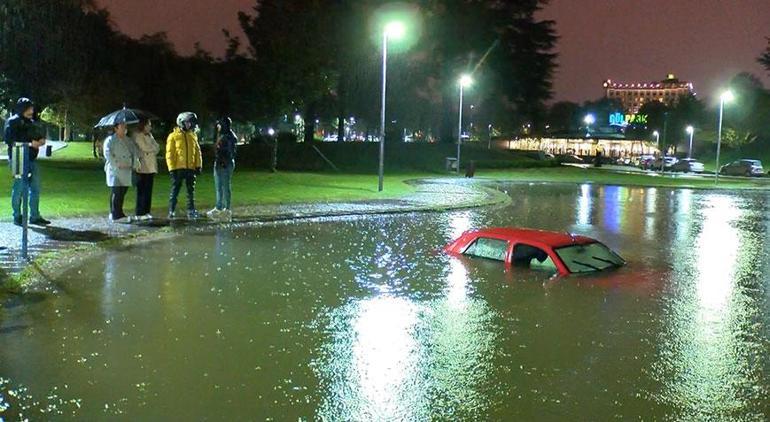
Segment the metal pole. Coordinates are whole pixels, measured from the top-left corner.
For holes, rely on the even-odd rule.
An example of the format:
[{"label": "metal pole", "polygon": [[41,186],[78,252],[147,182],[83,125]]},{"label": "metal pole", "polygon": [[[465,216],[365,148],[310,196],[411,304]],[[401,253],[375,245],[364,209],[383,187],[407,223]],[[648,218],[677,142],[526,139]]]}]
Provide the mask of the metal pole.
[{"label": "metal pole", "polygon": [[693,129],[693,131],[689,133],[690,137],[688,153],[688,158],[692,158],[693,139],[694,131]]},{"label": "metal pole", "polygon": [[462,81],[460,84],[459,107],[458,137],[457,144],[457,161],[456,159],[457,172],[458,176],[460,173],[461,146],[462,142],[462,131],[463,109],[463,101],[464,89]]},{"label": "metal pole", "polygon": [[492,150],[491,149],[492,133],[492,126],[490,123],[488,126],[488,149]]},{"label": "metal pole", "polygon": [[29,161],[29,145],[26,143],[22,143],[21,153],[22,161],[21,182],[22,180],[22,228],[21,251],[22,257],[25,261],[29,259],[28,252],[28,233],[29,211],[29,178],[30,174]]},{"label": "metal pole", "polygon": [[722,130],[723,120],[724,102],[724,98],[720,98],[720,106],[718,128],[718,137],[716,158],[715,177],[715,184],[718,184],[719,180],[719,172],[720,154],[721,148]]},{"label": "metal pole", "polygon": [[274,137],[273,153],[272,168],[272,172],[277,172],[278,160],[278,138]]},{"label": "metal pole", "polygon": [[378,191],[382,193],[384,186],[384,166],[385,128],[385,116],[387,80],[387,52],[388,36],[386,31],[383,36],[383,47],[382,70],[382,96],[381,100],[380,133],[379,158],[379,176]]}]

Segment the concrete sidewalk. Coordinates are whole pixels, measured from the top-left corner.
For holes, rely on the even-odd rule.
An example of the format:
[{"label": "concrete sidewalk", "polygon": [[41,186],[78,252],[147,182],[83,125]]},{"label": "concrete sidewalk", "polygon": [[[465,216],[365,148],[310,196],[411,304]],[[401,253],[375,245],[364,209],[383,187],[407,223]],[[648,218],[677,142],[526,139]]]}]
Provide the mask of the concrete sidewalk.
[{"label": "concrete sidewalk", "polygon": [[[488,188],[483,188],[473,181],[458,179],[413,180],[416,192],[400,199],[330,203],[249,206],[235,209],[233,223],[222,223],[204,218],[195,221],[158,219],[152,221],[132,224],[117,224],[109,222],[105,217],[70,218],[55,219],[50,227],[29,227],[29,258],[34,259],[42,254],[81,245],[93,245],[110,240],[125,238],[139,234],[150,234],[169,227],[181,231],[192,228],[212,228],[223,226],[329,216],[359,215],[466,208],[503,203],[509,199],[506,195]],[[27,264],[21,257],[20,249],[21,229],[10,222],[0,222],[0,272],[10,275],[19,273]],[[0,273],[0,285],[3,278]]]}]

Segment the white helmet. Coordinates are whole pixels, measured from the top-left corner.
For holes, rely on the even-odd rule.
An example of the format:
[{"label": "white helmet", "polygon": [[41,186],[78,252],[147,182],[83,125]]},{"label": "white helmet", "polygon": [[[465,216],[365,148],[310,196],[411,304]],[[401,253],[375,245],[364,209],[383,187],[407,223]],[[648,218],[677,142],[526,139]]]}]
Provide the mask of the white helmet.
[{"label": "white helmet", "polygon": [[192,112],[184,112],[179,114],[176,120],[177,126],[184,130],[192,130],[196,127],[198,123],[196,114]]}]

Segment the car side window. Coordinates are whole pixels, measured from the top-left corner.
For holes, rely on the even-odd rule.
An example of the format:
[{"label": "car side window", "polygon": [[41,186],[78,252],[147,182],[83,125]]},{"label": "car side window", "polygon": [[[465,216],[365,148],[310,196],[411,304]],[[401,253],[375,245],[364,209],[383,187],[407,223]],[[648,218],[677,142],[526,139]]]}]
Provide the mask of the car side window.
[{"label": "car side window", "polygon": [[552,272],[557,271],[557,267],[547,252],[539,248],[529,245],[519,243],[513,248],[512,262],[514,266],[522,267]]},{"label": "car side window", "polygon": [[508,247],[508,242],[504,240],[480,237],[463,252],[464,255],[500,261],[505,261],[505,258]]}]

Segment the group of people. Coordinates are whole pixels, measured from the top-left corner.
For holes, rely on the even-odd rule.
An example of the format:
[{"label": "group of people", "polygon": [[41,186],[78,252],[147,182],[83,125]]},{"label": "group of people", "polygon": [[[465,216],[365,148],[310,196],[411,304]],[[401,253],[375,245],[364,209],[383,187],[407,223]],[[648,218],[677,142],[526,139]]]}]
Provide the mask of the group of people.
[{"label": "group of people", "polygon": [[[154,177],[158,172],[157,158],[160,148],[152,134],[152,126],[150,120],[140,120],[130,137],[128,131],[128,125],[124,122],[117,123],[103,144],[105,163],[104,167],[107,186],[111,189],[109,218],[116,222],[151,219],[152,199]],[[165,157],[171,180],[171,189],[168,208],[168,219],[175,219],[178,200],[183,184],[186,188],[187,202],[187,217],[194,220],[200,217],[195,204],[195,186],[197,177],[201,172],[203,165],[201,150],[197,135],[197,116],[191,112],[183,112],[176,118],[177,125],[166,140]],[[231,219],[231,181],[235,166],[236,146],[237,139],[231,127],[233,122],[228,116],[217,121],[214,161],[214,176],[217,206],[206,214],[213,219]],[[136,203],[135,216],[129,217],[124,213],[123,206],[126,194],[131,186],[136,186]]]},{"label": "group of people", "polygon": [[[152,199],[155,176],[158,172],[158,155],[161,149],[152,134],[152,122],[146,119],[138,121],[130,136],[127,122],[117,122],[103,144],[105,162],[104,167],[107,185],[110,189],[110,221],[125,222],[151,219]],[[15,112],[6,122],[4,129],[4,141],[8,147],[9,164],[13,158],[14,144],[27,144],[29,149],[29,161],[25,171],[27,177],[14,179],[11,198],[14,224],[22,226],[22,197],[27,196],[29,200],[29,224],[45,226],[51,223],[40,215],[41,178],[37,160],[40,149],[46,145],[45,131],[41,131],[36,123],[34,102],[27,98],[20,98],[17,102]],[[195,205],[195,189],[196,179],[204,167],[197,132],[198,124],[196,114],[187,111],[177,117],[177,125],[167,138],[165,157],[171,180],[171,189],[168,207],[168,219],[175,219],[178,199],[182,186],[186,186],[187,200],[187,218],[194,219],[200,217]],[[237,139],[232,129],[232,121],[228,116],[217,121],[214,160],[214,176],[217,206],[206,214],[213,219],[231,219],[231,181],[235,166],[236,148]],[[136,186],[136,199],[135,216],[128,217],[123,210],[127,192],[131,186]]]}]

